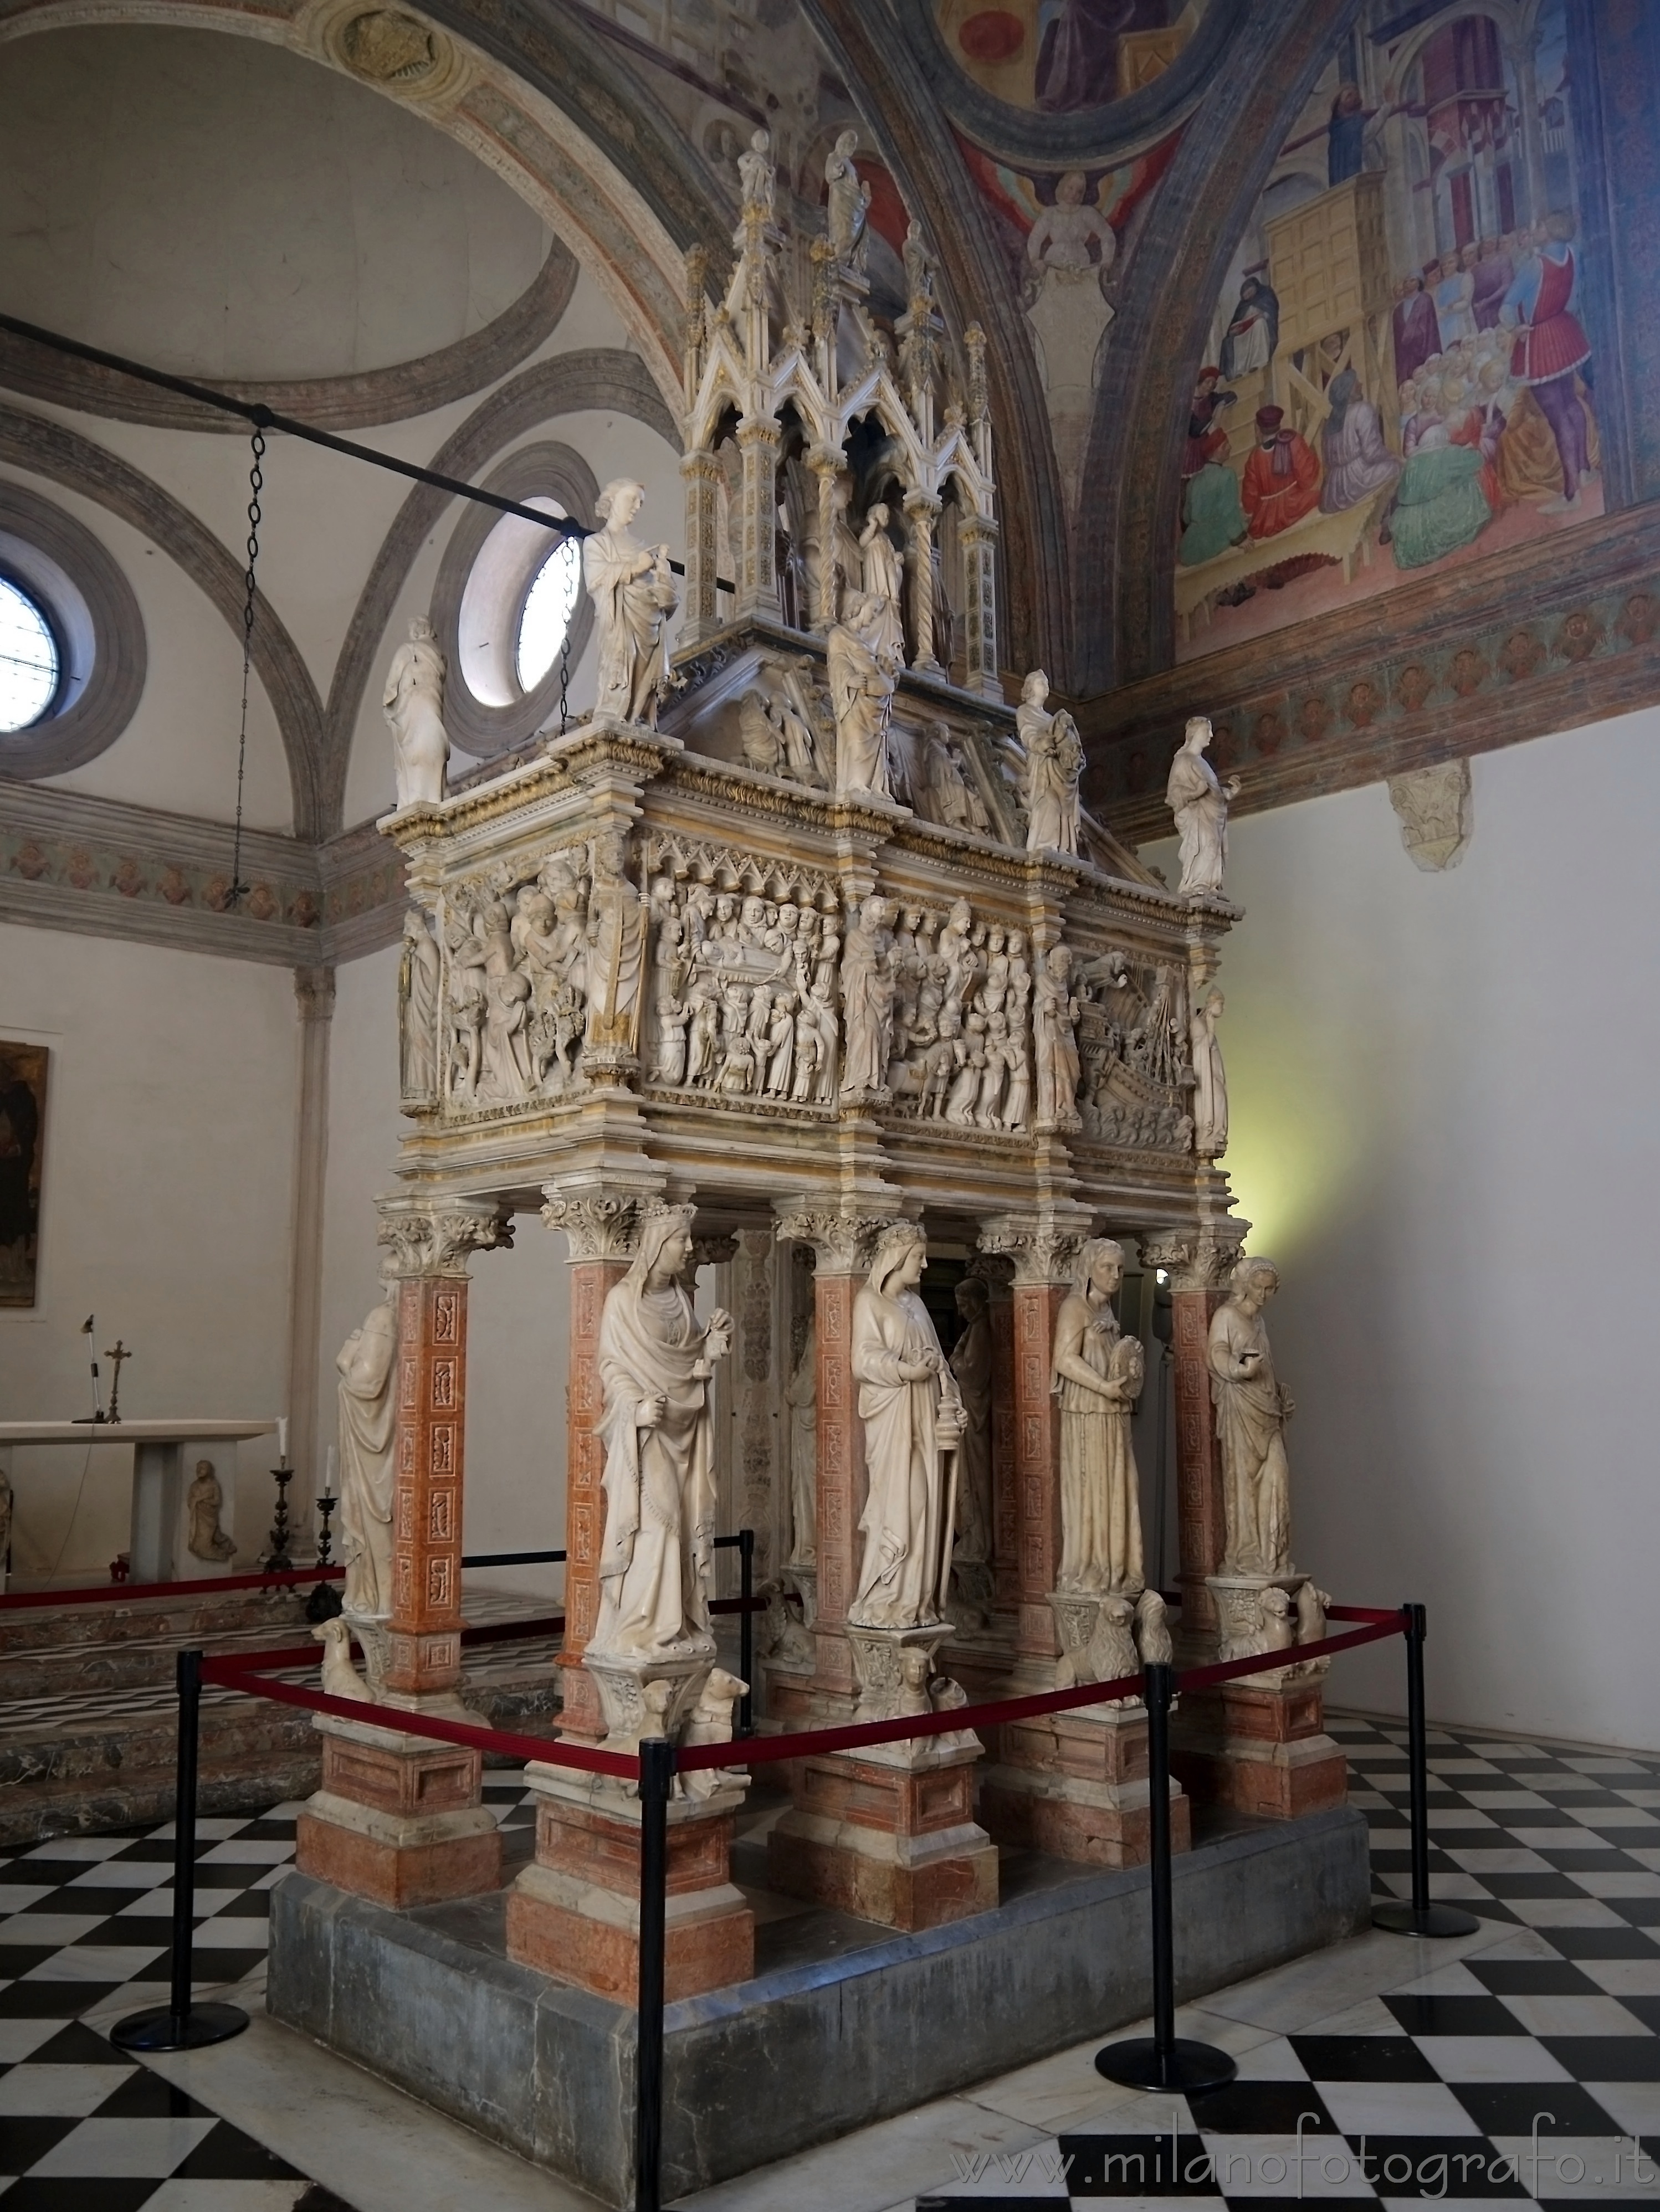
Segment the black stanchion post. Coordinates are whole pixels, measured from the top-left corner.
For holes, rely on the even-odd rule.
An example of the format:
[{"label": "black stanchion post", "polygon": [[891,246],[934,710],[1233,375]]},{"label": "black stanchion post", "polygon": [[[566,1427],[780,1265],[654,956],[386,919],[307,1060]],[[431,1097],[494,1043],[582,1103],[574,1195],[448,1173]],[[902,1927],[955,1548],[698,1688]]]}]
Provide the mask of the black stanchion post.
[{"label": "black stanchion post", "polygon": [[747,1526],[738,1531],[740,1577],[740,1599],[744,1608],[740,1615],[740,1675],[746,1686],[739,1705],[739,1735],[745,1738],[753,1735],[753,1640],[752,1615],[749,1608],[753,1594],[753,1563],[755,1531]]},{"label": "black stanchion post", "polygon": [[1174,2034],[1173,1900],[1170,1806],[1169,1719],[1177,1680],[1172,1666],[1149,1663],[1144,1671],[1149,1749],[1150,1904],[1154,2033],[1152,2038],[1128,2039],[1105,2047],[1096,2055],[1095,2067],[1104,2077],[1127,2086],[1186,2091],[1215,2087],[1235,2079],[1237,2063],[1220,2049]]},{"label": "black stanchion post", "polygon": [[110,2041],[121,2049],[159,2052],[203,2047],[228,2039],[248,2027],[248,2014],[237,2007],[221,2003],[192,2004],[193,1903],[202,1651],[187,1649],[177,1658],[178,1725],[170,2000],[168,2005],[125,2016],[110,2031]]},{"label": "black stanchion post", "polygon": [[635,2212],[660,2212],[664,2050],[665,1958],[666,1914],[667,1807],[674,1768],[673,1746],[665,1738],[640,1742],[640,1795],[642,1814],[635,2150]]},{"label": "black stanchion post", "polygon": [[1407,1658],[1411,1875],[1412,1895],[1409,1903],[1389,1902],[1373,1908],[1373,1925],[1385,1931],[1432,1937],[1450,1937],[1475,1933],[1482,1924],[1476,1917],[1450,1905],[1432,1902],[1429,1894],[1429,1848],[1427,1788],[1427,1741],[1423,1656],[1426,1631],[1426,1608],[1421,1603],[1409,1602],[1402,1606]]}]

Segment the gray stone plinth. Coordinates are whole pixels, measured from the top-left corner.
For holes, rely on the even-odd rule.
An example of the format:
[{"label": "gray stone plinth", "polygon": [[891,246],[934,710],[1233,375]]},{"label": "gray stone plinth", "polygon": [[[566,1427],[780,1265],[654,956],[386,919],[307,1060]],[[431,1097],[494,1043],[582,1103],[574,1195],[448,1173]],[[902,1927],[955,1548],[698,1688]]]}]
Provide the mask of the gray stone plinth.
[{"label": "gray stone plinth", "polygon": [[[761,1971],[752,1981],[669,2006],[666,2017],[663,2184],[666,2201],[1002,2072],[1143,2015],[1151,2006],[1146,1869],[1085,1869],[1027,1854],[1008,1868],[1008,1895],[994,1911],[915,1935],[878,1930],[841,1954]],[[501,1896],[396,1913],[291,1872],[273,1892],[268,2006],[276,2016],[611,2203],[631,2203],[635,2014],[508,1961],[501,1954]],[[1177,1992],[1187,2000],[1356,1932],[1369,1918],[1367,1830],[1360,1813],[1341,1808],[1208,1843],[1175,1861]]]}]

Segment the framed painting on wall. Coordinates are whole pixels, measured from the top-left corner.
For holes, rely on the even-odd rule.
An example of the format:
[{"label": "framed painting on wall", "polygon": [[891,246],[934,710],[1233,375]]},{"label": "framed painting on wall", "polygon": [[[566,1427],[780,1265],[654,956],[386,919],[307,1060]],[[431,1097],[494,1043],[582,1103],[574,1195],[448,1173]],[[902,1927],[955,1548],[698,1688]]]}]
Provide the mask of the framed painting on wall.
[{"label": "framed painting on wall", "polygon": [[0,1309],[32,1309],[37,1303],[40,1202],[49,1052],[46,1047],[0,1040]]}]

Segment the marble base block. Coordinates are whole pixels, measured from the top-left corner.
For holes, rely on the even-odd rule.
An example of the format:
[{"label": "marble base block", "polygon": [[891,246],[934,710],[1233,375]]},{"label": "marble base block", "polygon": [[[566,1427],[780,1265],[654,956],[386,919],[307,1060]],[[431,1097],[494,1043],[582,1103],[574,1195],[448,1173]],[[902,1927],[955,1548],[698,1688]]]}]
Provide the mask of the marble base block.
[{"label": "marble base block", "polygon": [[482,1754],[476,1750],[417,1739],[372,1724],[319,1715],[313,1724],[324,1739],[321,1787],[307,1802],[296,1823],[296,1863],[302,1872],[353,1893],[397,1908],[493,1891],[501,1881],[502,1843],[496,1820],[481,1803]]},{"label": "marble base block", "polygon": [[[535,1860],[520,1872],[507,1896],[507,1955],[517,1962],[623,2004],[634,2005],[638,1984],[641,1806],[624,1784],[550,1765],[531,1765],[525,1778],[538,1798]],[[748,1980],[754,1972],[754,1917],[728,1873],[734,1816],[747,1788],[747,1778],[725,1770],[687,1778],[715,1785],[705,1797],[675,1796],[668,1807],[665,1988],[669,2002]]]},{"label": "marble base block", "polygon": [[[770,1877],[777,1887],[885,1925],[909,1930],[933,1927],[991,1909],[998,1901],[997,1854],[990,1838],[974,1819],[974,1769],[984,1749],[971,1730],[954,1730],[792,1763],[789,1779],[794,1803],[768,1838]],[[915,1628],[872,1629],[849,1624],[848,1633],[860,1693],[855,1719],[871,1723],[930,1712],[946,1700],[964,1701],[958,1686],[933,1673],[939,1650],[952,1632],[944,1621]]]},{"label": "marble base block", "polygon": [[[1146,1710],[1138,1702],[1065,1712],[1001,1729],[999,1761],[984,1771],[980,1794],[980,1818],[998,1844],[1033,1849],[1076,1863],[1115,1867],[1144,1865],[1151,1852]],[[1174,1777],[1170,1786],[1172,1850],[1190,1848],[1190,1805]]]},{"label": "marble base block", "polygon": [[1172,1765],[1195,1798],[1264,1818],[1287,1820],[1347,1803],[1347,1767],[1342,1750],[1323,1729],[1323,1681],[1292,1671],[1226,1683],[1216,1690],[1184,1695],[1174,1723]]}]

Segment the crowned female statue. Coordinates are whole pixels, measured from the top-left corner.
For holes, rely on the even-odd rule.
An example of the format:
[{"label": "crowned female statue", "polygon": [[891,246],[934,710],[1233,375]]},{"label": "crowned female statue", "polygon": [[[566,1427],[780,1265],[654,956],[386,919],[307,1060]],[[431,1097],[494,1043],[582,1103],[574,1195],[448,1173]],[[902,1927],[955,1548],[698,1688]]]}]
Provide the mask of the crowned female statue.
[{"label": "crowned female statue", "polygon": [[868,1628],[914,1628],[943,1620],[953,1537],[953,1511],[946,1462],[953,1459],[964,1424],[958,1393],[918,1288],[927,1251],[922,1230],[903,1222],[884,1234],[866,1283],[855,1297],[851,1329],[850,1362],[864,1432],[869,1493],[861,1522],[864,1546],[857,1593],[847,1617],[850,1626]]},{"label": "crowned female statue", "polygon": [[644,501],[644,489],[633,479],[616,479],[604,486],[594,505],[603,526],[583,540],[583,576],[594,606],[598,635],[598,684],[595,714],[654,726],[658,702],[668,683],[666,621],[679,603],[670,570],[667,545],[646,548],[634,538],[629,527]]},{"label": "crowned female statue", "polygon": [[682,1279],[690,1259],[692,1207],[665,1206],[649,1212],[629,1272],[609,1291],[602,1313],[597,1353],[604,1406],[599,1430],[607,1452],[603,1482],[606,1500],[597,1625],[587,1650],[596,1658],[655,1658],[713,1651],[709,1616],[716,1498],[708,1395],[714,1363],[730,1349],[732,1322],[718,1310],[703,1328]]}]

